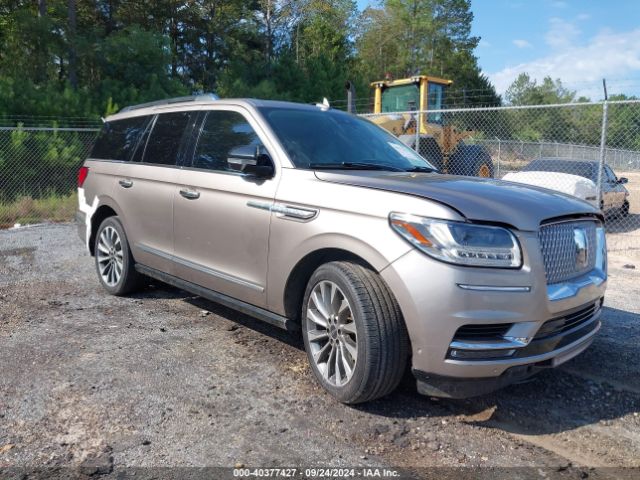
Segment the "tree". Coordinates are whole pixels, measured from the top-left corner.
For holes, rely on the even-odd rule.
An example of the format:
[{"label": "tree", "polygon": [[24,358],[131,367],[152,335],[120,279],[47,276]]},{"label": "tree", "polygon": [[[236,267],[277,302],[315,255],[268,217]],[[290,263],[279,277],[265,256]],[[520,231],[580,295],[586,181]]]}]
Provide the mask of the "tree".
[{"label": "tree", "polygon": [[548,104],[569,103],[574,101],[576,97],[576,93],[565,88],[560,79],[553,80],[551,77],[545,77],[540,85],[526,73],[521,73],[508,88],[505,94],[505,98],[510,105],[541,105]]},{"label": "tree", "polygon": [[361,75],[371,81],[382,78],[389,74],[396,78],[400,78],[417,74],[423,74],[448,78],[454,81],[452,100],[456,103],[481,104],[495,105],[501,102],[492,85],[482,73],[473,52],[480,39],[471,35],[472,14],[469,0],[385,0],[380,8],[367,8],[361,16],[356,41]]}]

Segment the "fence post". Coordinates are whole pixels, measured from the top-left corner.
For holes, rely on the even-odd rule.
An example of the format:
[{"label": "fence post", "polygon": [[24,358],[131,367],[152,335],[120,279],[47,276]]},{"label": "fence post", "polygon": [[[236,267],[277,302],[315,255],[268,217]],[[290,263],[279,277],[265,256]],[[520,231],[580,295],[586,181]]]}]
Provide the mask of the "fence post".
[{"label": "fence post", "polygon": [[420,140],[420,112],[419,107],[416,112],[415,125],[415,131],[416,129],[415,138],[415,150],[420,156],[420,146],[419,148]]},{"label": "fence post", "polygon": [[599,165],[597,177],[597,189],[596,194],[597,200],[597,204],[599,207],[602,203],[602,181],[603,171],[605,160],[606,139],[608,118],[608,101],[605,99],[603,103],[602,122],[601,132]]},{"label": "fence post", "polygon": [[495,137],[495,138],[498,142],[498,147],[497,166],[497,177],[495,178],[501,178],[500,175],[501,154],[501,141],[499,137]]}]

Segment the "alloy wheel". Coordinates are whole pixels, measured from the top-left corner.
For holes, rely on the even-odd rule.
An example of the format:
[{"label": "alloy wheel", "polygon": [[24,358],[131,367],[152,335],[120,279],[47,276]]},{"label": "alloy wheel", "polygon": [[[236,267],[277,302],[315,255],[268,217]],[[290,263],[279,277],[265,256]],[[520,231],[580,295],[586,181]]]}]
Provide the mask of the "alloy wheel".
[{"label": "alloy wheel", "polygon": [[356,366],[358,351],[356,326],[350,304],[343,292],[333,281],[321,281],[314,286],[308,301],[305,326],[311,355],[313,361],[325,380],[333,386],[343,386],[352,378]]},{"label": "alloy wheel", "polygon": [[123,256],[122,243],[119,235],[115,228],[111,226],[106,226],[100,234],[96,252],[99,271],[101,277],[105,284],[111,287],[115,286],[119,281],[122,275],[123,269]]}]

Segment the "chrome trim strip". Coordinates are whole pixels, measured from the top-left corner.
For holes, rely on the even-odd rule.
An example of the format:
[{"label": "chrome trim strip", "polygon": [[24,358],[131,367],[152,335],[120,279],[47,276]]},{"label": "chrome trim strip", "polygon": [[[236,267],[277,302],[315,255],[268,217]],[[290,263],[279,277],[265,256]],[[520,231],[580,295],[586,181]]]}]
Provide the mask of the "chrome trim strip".
[{"label": "chrome trim strip", "polygon": [[504,340],[496,341],[488,343],[489,342],[475,341],[452,341],[449,346],[452,349],[476,351],[489,350],[516,349],[526,347],[528,344],[530,339],[526,338],[504,337]]},{"label": "chrome trim strip", "polygon": [[136,246],[146,252],[166,259],[203,273],[234,283],[247,287],[260,292],[264,292],[264,287],[260,285],[232,275],[205,266],[162,251],[137,242]]},{"label": "chrome trim strip", "polygon": [[318,214],[318,210],[275,203],[276,204],[271,204],[264,202],[248,201],[247,206],[260,209],[267,210],[276,214],[280,218],[303,220],[307,221],[313,219]]},{"label": "chrome trim strip", "polygon": [[497,366],[501,365],[512,366],[539,362],[559,356],[564,353],[575,349],[577,350],[584,345],[586,347],[590,343],[601,328],[601,322],[597,322],[596,327],[591,332],[572,343],[556,350],[535,356],[525,357],[515,359],[511,358],[495,360],[475,360],[469,361],[461,360],[445,359],[445,363],[458,365],[491,366]]},{"label": "chrome trim strip", "polygon": [[247,201],[247,206],[264,210],[271,211],[272,207],[273,204],[269,203],[253,201]]},{"label": "chrome trim strip", "polygon": [[[457,341],[455,340],[450,343],[450,349],[478,351],[485,350],[515,349],[525,347],[530,343],[533,338],[525,337],[504,336],[504,340],[494,341],[489,343],[480,341]],[[593,313],[589,319],[580,324],[560,333],[554,334],[564,336],[569,335],[597,321],[600,317],[602,312],[602,308],[597,308]]]},{"label": "chrome trim strip", "polygon": [[457,284],[458,287],[465,290],[480,291],[508,292],[530,292],[532,287],[526,286],[501,286],[479,285],[461,284]]},{"label": "chrome trim strip", "polygon": [[596,269],[579,278],[566,282],[549,285],[547,287],[547,295],[550,301],[558,301],[577,296],[582,289],[591,286],[600,287],[606,282],[607,276],[602,270]]}]

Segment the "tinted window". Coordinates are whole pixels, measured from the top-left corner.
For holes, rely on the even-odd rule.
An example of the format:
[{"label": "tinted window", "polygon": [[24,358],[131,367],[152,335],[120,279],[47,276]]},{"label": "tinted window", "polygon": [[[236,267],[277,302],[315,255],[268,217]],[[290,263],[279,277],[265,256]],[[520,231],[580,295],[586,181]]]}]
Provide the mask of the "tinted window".
[{"label": "tinted window", "polygon": [[278,137],[293,163],[299,168],[317,168],[318,164],[328,167],[335,165],[339,167],[342,163],[354,162],[385,166],[395,169],[430,168],[430,164],[413,150],[405,145],[387,131],[362,118],[335,110],[322,110],[318,108],[265,108],[260,109],[269,124]]},{"label": "tinted window", "polygon": [[540,171],[565,173],[584,177],[593,181],[596,181],[597,175],[596,163],[567,160],[551,160],[539,159],[533,161],[526,166],[522,171]]},{"label": "tinted window", "polygon": [[143,162],[164,165],[173,165],[177,164],[178,153],[180,148],[180,143],[182,136],[191,116],[191,112],[176,112],[157,115],[157,119],[149,136],[144,154]]},{"label": "tinted window", "polygon": [[209,111],[207,115],[201,132],[194,156],[193,167],[221,171],[233,171],[228,166],[227,160],[230,149],[241,146],[257,146],[261,143],[256,133],[246,119],[240,113],[228,111]]},{"label": "tinted window", "polygon": [[150,120],[149,116],[142,116],[119,120],[106,122],[103,127],[95,143],[91,153],[91,158],[127,161],[131,160],[132,155],[138,143],[139,138]]}]

